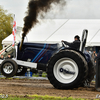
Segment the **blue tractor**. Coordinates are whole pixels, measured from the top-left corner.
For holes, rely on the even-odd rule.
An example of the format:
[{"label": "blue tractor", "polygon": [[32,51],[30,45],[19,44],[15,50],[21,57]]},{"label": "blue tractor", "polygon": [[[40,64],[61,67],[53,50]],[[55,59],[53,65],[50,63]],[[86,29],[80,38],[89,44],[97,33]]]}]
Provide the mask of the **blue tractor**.
[{"label": "blue tractor", "polygon": [[80,49],[78,50],[76,50],[72,48],[66,47],[63,41],[61,47],[57,42],[56,44],[40,43],[20,43],[17,45],[16,52],[16,57],[15,57],[11,59],[0,60],[1,64],[1,71],[4,76],[8,77],[12,77],[16,75],[22,75],[26,73],[27,68],[41,70],[45,71],[50,82],[55,88],[60,89],[69,89],[76,88],[80,86],[82,86],[86,83],[90,83],[94,77],[94,67],[92,63],[89,55],[84,53],[85,46],[88,32],[88,30],[83,30],[82,41],[81,39]]}]

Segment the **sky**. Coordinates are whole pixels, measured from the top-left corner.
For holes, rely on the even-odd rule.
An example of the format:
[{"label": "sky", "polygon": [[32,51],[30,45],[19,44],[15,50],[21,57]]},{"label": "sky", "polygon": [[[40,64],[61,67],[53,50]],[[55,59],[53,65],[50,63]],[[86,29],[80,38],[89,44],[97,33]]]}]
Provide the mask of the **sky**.
[{"label": "sky", "polygon": [[8,10],[8,13],[15,14],[16,21],[18,26],[23,26],[23,22],[24,24],[23,19],[25,15],[25,13],[27,9],[28,0],[0,0],[0,5],[6,10]]},{"label": "sky", "polygon": [[[47,13],[45,14],[45,18],[38,24],[33,28],[32,29],[29,33],[29,37],[31,37],[30,33],[34,34],[34,35],[31,40],[36,40],[36,38],[41,41],[45,41],[50,35],[55,32],[55,33],[47,40],[50,41],[54,40],[57,41],[62,39],[70,41],[74,40],[73,39],[73,35],[82,33],[82,30],[85,28],[89,29],[89,36],[88,40],[89,42],[94,35],[99,30],[100,22],[100,0],[66,0],[66,5],[62,7],[63,6],[57,5],[52,5],[52,6],[51,10]],[[24,13],[27,11],[27,7],[29,0],[0,0],[0,4],[6,11],[7,9],[9,14],[10,13],[15,14],[16,22],[17,22],[17,26],[19,26],[23,27],[24,22],[23,19],[24,18],[26,14]],[[56,30],[62,25],[64,26],[61,28],[60,29],[62,30]],[[62,31],[65,36],[66,37],[62,37]],[[72,19],[70,21],[66,22],[68,19]],[[99,32],[96,34],[100,34],[100,30]],[[65,25],[62,24],[64,24],[65,22]],[[42,34],[39,33],[41,32]],[[45,36],[45,40],[44,38]],[[67,33],[69,34],[66,34]]]},{"label": "sky", "polygon": [[[62,6],[57,5],[53,5],[53,6],[50,11],[51,12],[48,12],[45,16],[46,19],[99,19],[100,17],[100,0],[66,0],[66,5],[62,7]],[[25,13],[27,10],[27,8],[29,0],[0,0],[0,4],[6,11],[7,9],[9,13],[11,13],[15,14],[17,22],[18,27],[19,26],[23,26],[24,22],[23,23],[23,18],[24,18],[26,14]]]}]

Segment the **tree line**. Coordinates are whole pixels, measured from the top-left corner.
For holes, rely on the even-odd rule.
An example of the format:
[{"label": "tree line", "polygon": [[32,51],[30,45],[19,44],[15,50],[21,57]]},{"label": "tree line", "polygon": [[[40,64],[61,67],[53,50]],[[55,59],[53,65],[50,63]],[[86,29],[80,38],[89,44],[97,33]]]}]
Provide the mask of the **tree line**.
[{"label": "tree line", "polygon": [[2,48],[2,40],[11,34],[12,34],[13,22],[13,14],[9,14],[7,10],[4,10],[2,6],[0,6],[0,51]]}]

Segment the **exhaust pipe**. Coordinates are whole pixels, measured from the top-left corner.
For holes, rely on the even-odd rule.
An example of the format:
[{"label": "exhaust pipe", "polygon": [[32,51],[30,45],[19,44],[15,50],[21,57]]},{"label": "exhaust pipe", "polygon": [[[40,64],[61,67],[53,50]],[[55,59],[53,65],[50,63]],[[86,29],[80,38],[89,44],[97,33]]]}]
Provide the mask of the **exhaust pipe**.
[{"label": "exhaust pipe", "polygon": [[22,35],[22,39],[19,47],[20,52],[22,50],[22,46],[23,44],[25,35]]}]

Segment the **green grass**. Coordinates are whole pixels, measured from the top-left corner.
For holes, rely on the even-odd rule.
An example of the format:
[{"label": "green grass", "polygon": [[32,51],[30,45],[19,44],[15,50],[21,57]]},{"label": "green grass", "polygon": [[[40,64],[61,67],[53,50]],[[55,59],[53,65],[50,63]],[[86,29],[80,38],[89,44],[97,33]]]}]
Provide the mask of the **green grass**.
[{"label": "green grass", "polygon": [[42,75],[42,77],[47,77],[47,73],[43,72]]},{"label": "green grass", "polygon": [[[90,100],[88,99],[76,98],[76,99],[71,97],[67,98],[68,97],[57,97],[45,95],[46,96],[38,95],[28,95],[24,96],[19,96],[21,97],[17,96],[16,97],[14,96],[8,96],[8,98],[2,98],[4,99],[0,98],[0,100]],[[93,100],[100,100],[98,99],[90,99]]]},{"label": "green grass", "polygon": [[[32,77],[39,77],[39,73],[35,74],[33,74]],[[46,77],[47,75],[47,73],[43,72],[42,75],[42,77]]]}]

